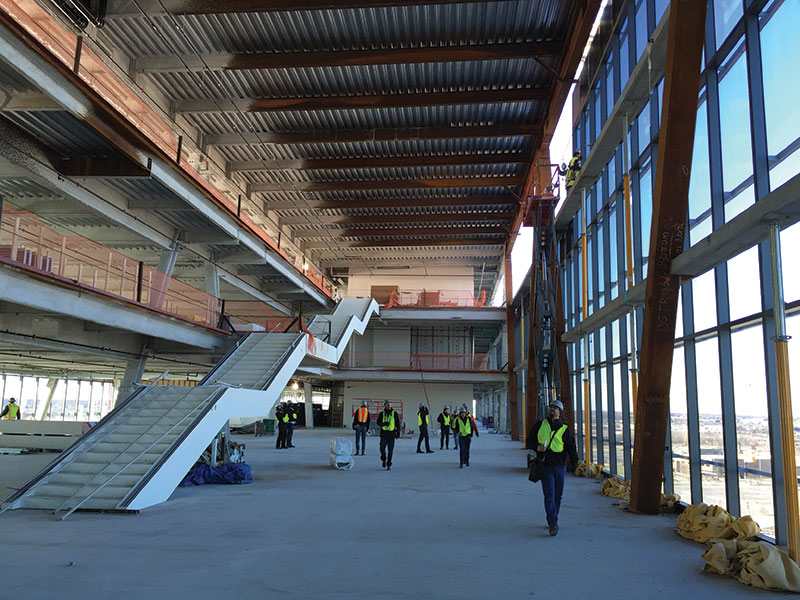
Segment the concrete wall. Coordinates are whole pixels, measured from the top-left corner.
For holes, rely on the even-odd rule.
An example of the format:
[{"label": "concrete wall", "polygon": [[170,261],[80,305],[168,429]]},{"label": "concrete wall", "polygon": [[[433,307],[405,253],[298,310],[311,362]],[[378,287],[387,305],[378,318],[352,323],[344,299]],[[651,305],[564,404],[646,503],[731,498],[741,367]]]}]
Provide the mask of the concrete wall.
[{"label": "concrete wall", "polygon": [[348,286],[346,295],[353,297],[366,297],[370,295],[371,286],[398,286],[401,290],[442,290],[457,291],[469,294],[474,294],[474,271],[472,267],[466,266],[432,266],[430,267],[413,267],[409,269],[383,270],[376,272],[370,272],[351,268],[349,273]]},{"label": "concrete wall", "polygon": [[[431,433],[439,427],[434,421],[445,405],[452,407],[466,403],[471,409],[473,397],[473,384],[425,384],[424,389],[422,383],[399,383],[347,382],[344,387],[344,410],[343,423],[348,429],[352,423],[352,412],[359,406],[362,399],[374,401],[401,401],[403,408],[403,417],[408,429],[418,430],[416,416],[419,401],[427,404],[431,413]],[[435,445],[438,449],[438,437]],[[435,446],[432,438],[431,445]]]}]

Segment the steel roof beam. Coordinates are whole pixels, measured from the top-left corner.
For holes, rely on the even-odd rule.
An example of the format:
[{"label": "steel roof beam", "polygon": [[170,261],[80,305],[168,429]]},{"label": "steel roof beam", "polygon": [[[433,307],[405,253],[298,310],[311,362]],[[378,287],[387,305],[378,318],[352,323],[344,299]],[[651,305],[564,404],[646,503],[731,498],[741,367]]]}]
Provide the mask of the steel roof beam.
[{"label": "steel roof beam", "polygon": [[174,103],[174,113],[233,112],[310,111],[401,108],[429,106],[541,101],[548,99],[550,92],[550,87],[539,88],[519,88],[496,90],[472,90],[437,92],[346,96],[276,98],[206,98],[179,100]]},{"label": "steel roof beam", "polygon": [[396,247],[405,253],[408,247],[416,246],[429,247],[449,246],[502,245],[506,231],[498,236],[491,238],[436,238],[419,240],[415,239],[405,239],[370,241],[345,241],[331,240],[327,242],[309,242],[305,244],[305,248],[367,248]]},{"label": "steel roof beam", "polygon": [[389,223],[412,223],[422,221],[427,223],[436,222],[452,222],[456,223],[488,221],[493,222],[503,222],[510,221],[514,214],[514,210],[510,207],[501,211],[489,213],[453,213],[380,215],[365,217],[347,216],[314,215],[294,217],[281,217],[281,224],[291,226],[302,225],[321,228],[331,225],[377,225]]},{"label": "steel roof beam", "polygon": [[445,127],[421,127],[399,128],[314,130],[307,130],[272,132],[268,131],[253,132],[249,131],[220,133],[203,135],[204,146],[268,144],[352,143],[357,142],[435,139],[458,139],[482,137],[493,138],[499,137],[528,136],[541,137],[542,127],[537,124],[500,124],[498,125],[472,125]]},{"label": "steel roof beam", "polygon": [[320,210],[332,210],[404,208],[448,207],[454,210],[461,208],[473,206],[500,206],[505,207],[517,205],[518,199],[511,194],[498,196],[482,196],[478,195],[430,197],[414,198],[384,198],[332,201],[309,198],[302,200],[264,200],[265,209],[278,211],[285,210],[295,210],[309,208]]},{"label": "steel roof beam", "polygon": [[331,236],[340,237],[369,238],[394,238],[403,239],[408,237],[421,236],[433,237],[442,235],[447,236],[455,234],[474,234],[504,236],[507,232],[507,227],[484,223],[469,226],[461,224],[439,225],[427,227],[383,228],[346,229],[323,232],[318,230],[310,231],[298,231],[293,235],[297,239],[320,239],[324,240]]},{"label": "steel roof beam", "polygon": [[514,176],[500,177],[490,176],[488,177],[428,178],[422,178],[402,180],[368,180],[321,182],[284,182],[254,183],[249,185],[248,193],[261,192],[284,192],[288,191],[305,192],[338,191],[382,189],[451,188],[468,187],[515,187],[524,183],[524,176]]},{"label": "steel roof beam", "polygon": [[532,158],[530,152],[519,152],[515,153],[498,153],[464,154],[427,156],[423,155],[391,157],[331,158],[318,159],[262,160],[233,161],[228,164],[228,173],[268,170],[306,170],[407,167],[422,166],[475,165],[506,164],[529,164]]},{"label": "steel roof beam", "polygon": [[386,7],[409,7],[425,5],[460,4],[478,3],[483,0],[344,0],[340,2],[332,0],[325,1],[315,0],[225,0],[221,2],[216,0],[107,0],[106,16],[111,18],[120,17],[141,16],[167,13],[179,16],[256,13],[261,12],[327,10],[383,8]]},{"label": "steel roof beam", "polygon": [[148,55],[135,59],[133,68],[136,73],[174,73],[228,70],[258,70],[410,64],[521,59],[554,55],[560,52],[562,43],[558,41],[543,41],[504,44],[435,46],[404,48],[388,48],[309,52],[218,53],[205,55],[185,54]]}]

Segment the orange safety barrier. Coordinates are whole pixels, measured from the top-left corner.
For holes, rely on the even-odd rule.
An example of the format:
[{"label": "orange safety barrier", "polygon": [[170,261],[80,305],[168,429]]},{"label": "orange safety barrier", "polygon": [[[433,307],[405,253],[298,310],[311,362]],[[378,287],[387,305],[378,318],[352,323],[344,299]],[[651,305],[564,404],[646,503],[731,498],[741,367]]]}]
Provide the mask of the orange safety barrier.
[{"label": "orange safety barrier", "polygon": [[134,303],[211,328],[217,328],[220,318],[222,304],[220,299],[166,275],[123,254],[77,235],[62,235],[51,228],[35,215],[20,209],[4,201],[0,223],[0,261],[11,265],[55,278]]},{"label": "orange safety barrier", "polygon": [[[84,36],[79,45],[79,36],[34,0],[0,0],[0,11],[46,50],[48,54],[64,65],[172,161],[176,161],[181,171],[212,196],[215,202],[234,215],[273,250],[279,254],[329,297],[333,296],[335,287],[319,270],[310,265],[298,247],[281,236],[278,225],[273,223],[259,203],[244,196],[236,199],[222,192],[210,179],[191,164],[188,157],[193,144],[189,139],[176,133],[166,115],[160,113],[141,97],[139,92],[110,66],[114,59],[110,56],[104,57],[101,50]],[[120,135],[100,119],[90,115],[86,118],[102,133],[127,147],[121,149],[143,160],[140,152],[127,142],[120,142]]]},{"label": "orange safety barrier", "polygon": [[463,291],[441,290],[401,290],[390,292],[389,299],[383,308],[409,308],[413,307],[420,308],[480,308],[487,306],[487,297],[486,290],[482,290],[480,295],[476,298],[472,293]]},{"label": "orange safety barrier", "polygon": [[388,370],[443,371],[488,371],[488,353],[427,353],[423,352],[411,353],[407,352],[374,350],[374,352],[365,352],[345,353],[340,364],[340,368],[382,368]]}]

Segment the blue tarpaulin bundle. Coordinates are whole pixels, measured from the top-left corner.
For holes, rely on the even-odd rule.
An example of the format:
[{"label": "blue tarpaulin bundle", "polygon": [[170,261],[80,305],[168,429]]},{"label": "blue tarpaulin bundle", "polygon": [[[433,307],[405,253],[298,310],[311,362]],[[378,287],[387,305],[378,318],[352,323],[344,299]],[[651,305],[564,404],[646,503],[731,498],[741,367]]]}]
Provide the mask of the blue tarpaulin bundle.
[{"label": "blue tarpaulin bundle", "polygon": [[215,467],[205,464],[195,464],[182,481],[180,486],[187,486],[209,484],[236,484],[249,483],[253,481],[252,470],[248,464],[244,463],[229,463]]}]

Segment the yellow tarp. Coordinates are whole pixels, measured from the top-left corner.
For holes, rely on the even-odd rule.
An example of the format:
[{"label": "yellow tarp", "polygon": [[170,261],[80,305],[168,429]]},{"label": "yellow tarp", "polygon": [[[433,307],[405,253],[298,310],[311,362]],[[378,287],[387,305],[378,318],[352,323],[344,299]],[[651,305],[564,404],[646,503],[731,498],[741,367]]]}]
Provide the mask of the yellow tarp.
[{"label": "yellow tarp", "polygon": [[774,546],[762,541],[752,541],[741,539],[713,540],[703,557],[706,562],[705,569],[715,573],[734,577],[743,584],[768,590],[800,593],[800,568],[785,552]]}]

